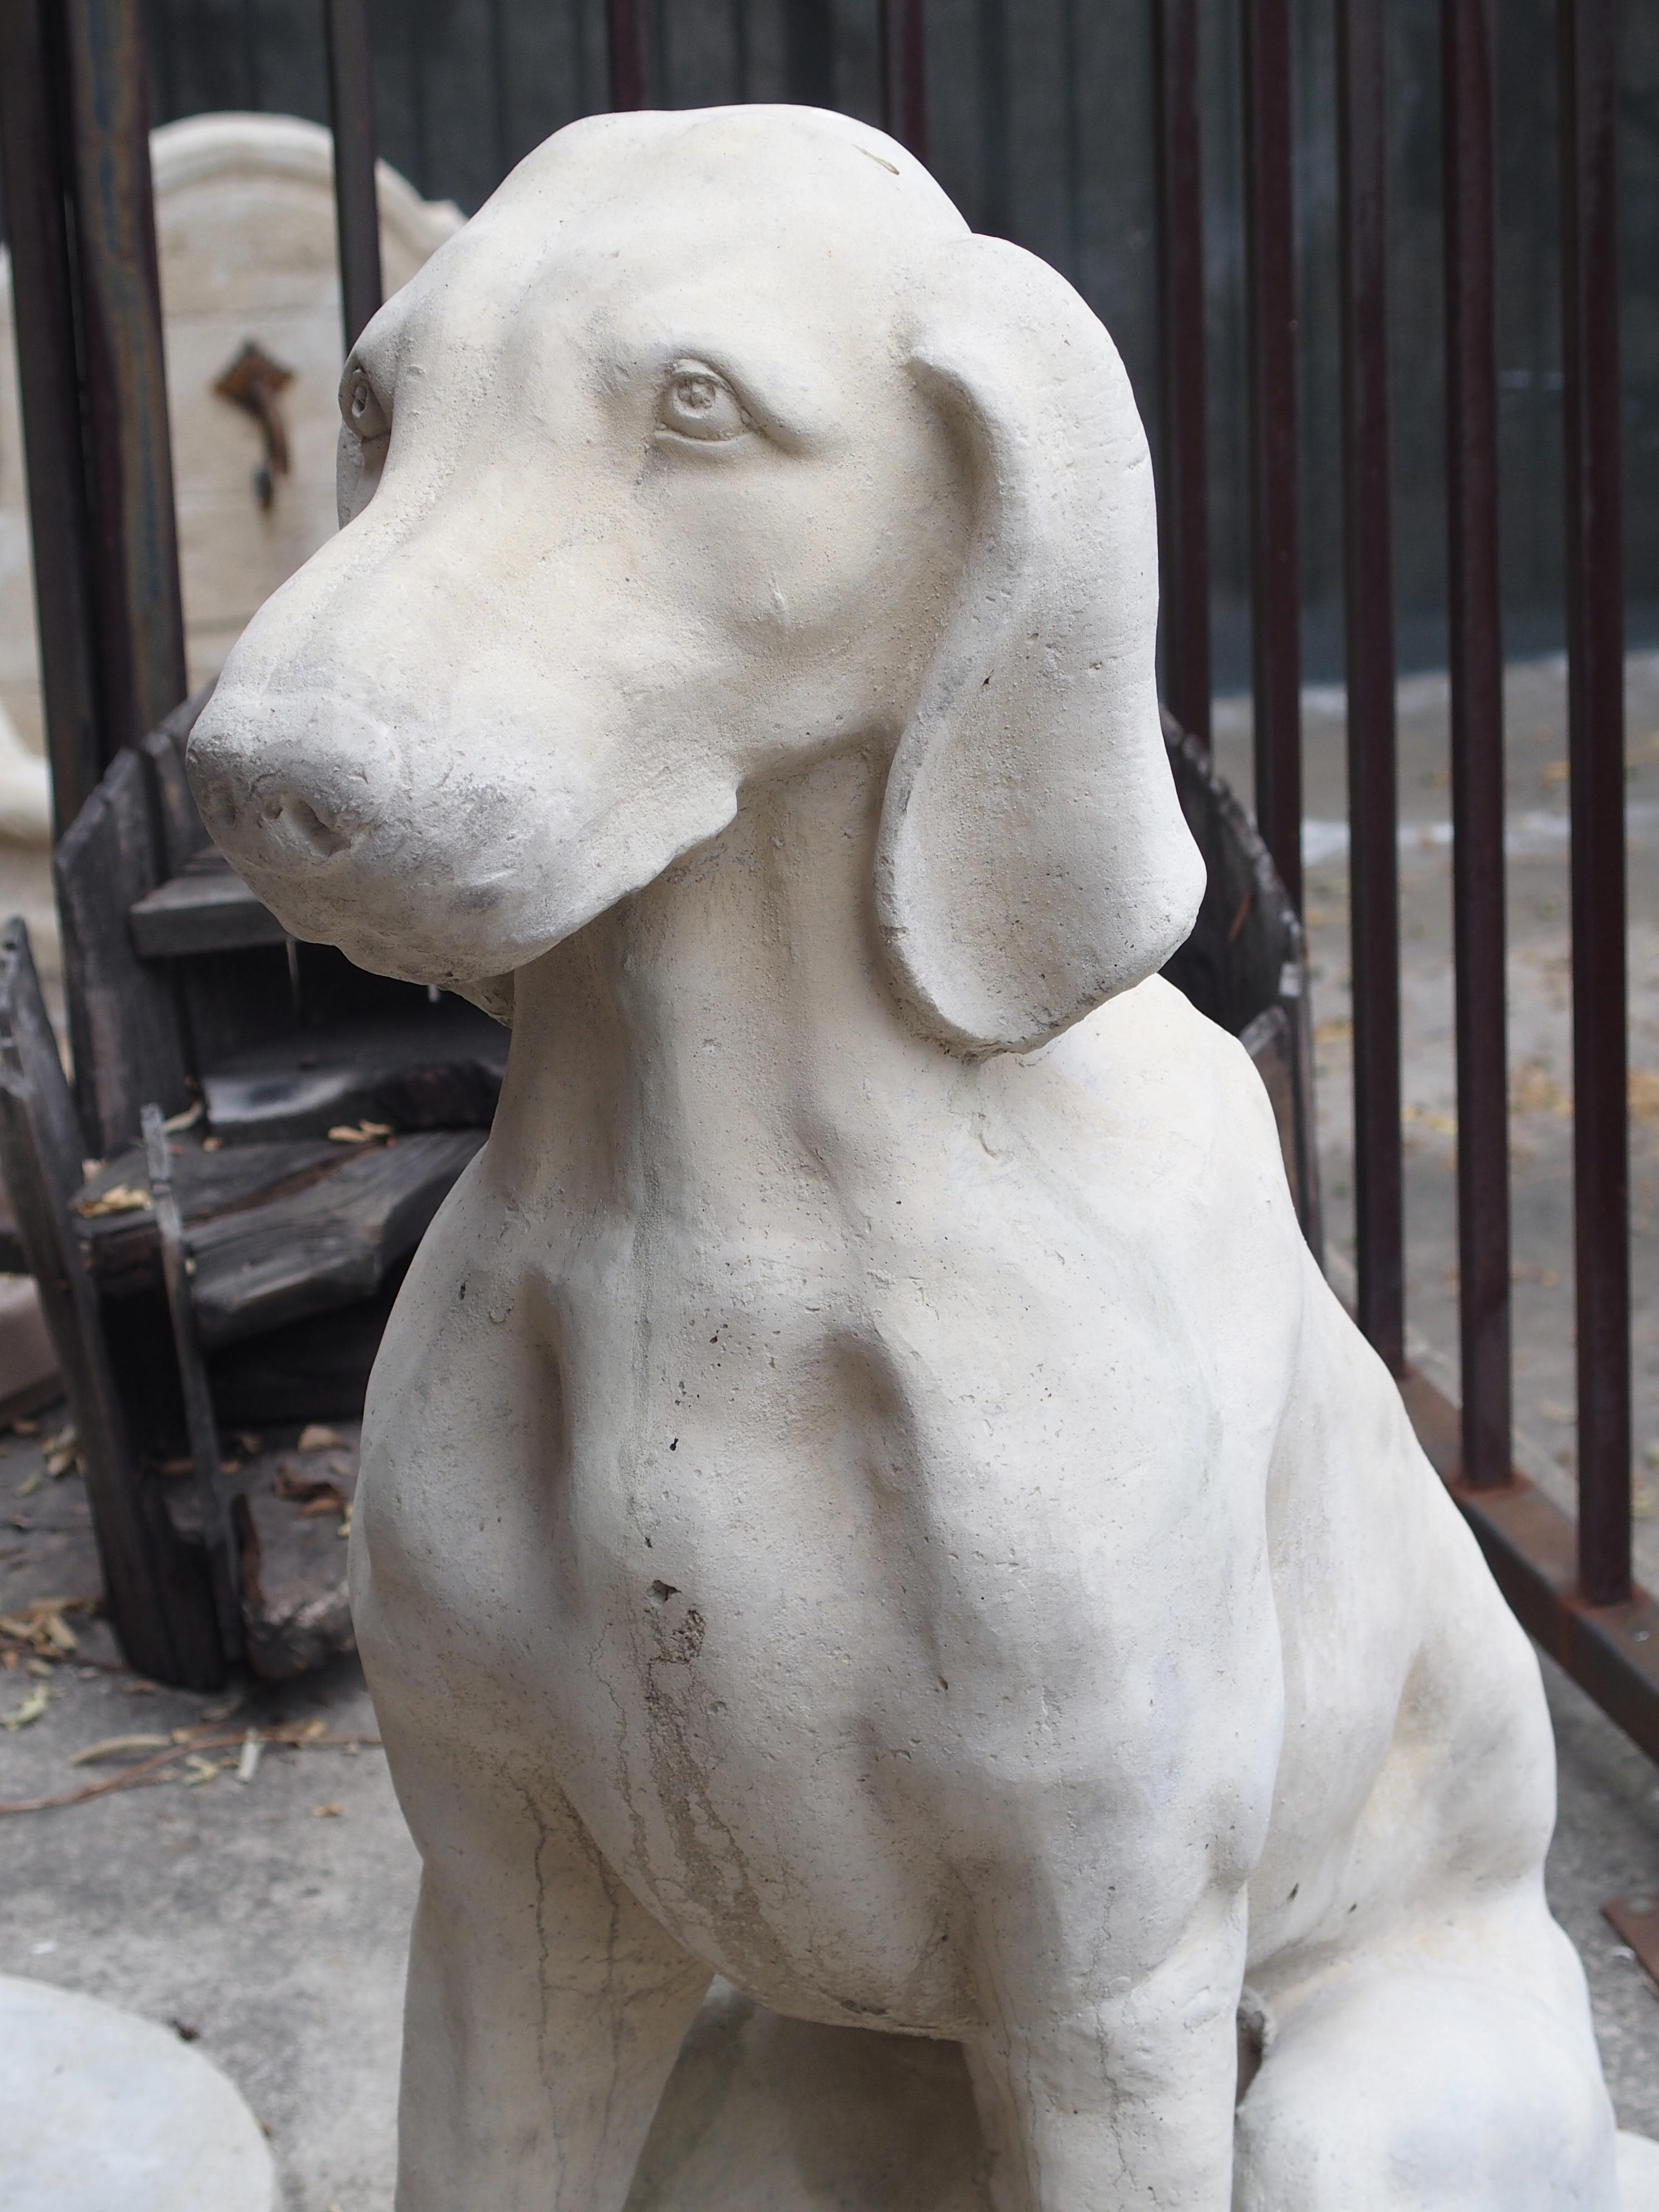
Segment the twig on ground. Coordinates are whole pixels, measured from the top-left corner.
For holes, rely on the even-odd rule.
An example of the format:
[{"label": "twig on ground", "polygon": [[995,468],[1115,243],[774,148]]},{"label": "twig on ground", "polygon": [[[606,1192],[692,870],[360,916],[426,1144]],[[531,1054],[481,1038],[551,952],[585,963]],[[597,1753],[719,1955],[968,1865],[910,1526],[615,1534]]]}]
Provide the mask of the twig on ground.
[{"label": "twig on ground", "polygon": [[319,1731],[314,1723],[275,1727],[264,1730],[191,1736],[101,1781],[52,1796],[0,1803],[0,1817],[62,1808],[129,1788],[163,1779],[163,1771],[173,1763],[217,1750],[243,1747],[252,1741],[264,1747],[301,1749],[380,1747],[381,1741],[377,1735],[331,1735]]}]

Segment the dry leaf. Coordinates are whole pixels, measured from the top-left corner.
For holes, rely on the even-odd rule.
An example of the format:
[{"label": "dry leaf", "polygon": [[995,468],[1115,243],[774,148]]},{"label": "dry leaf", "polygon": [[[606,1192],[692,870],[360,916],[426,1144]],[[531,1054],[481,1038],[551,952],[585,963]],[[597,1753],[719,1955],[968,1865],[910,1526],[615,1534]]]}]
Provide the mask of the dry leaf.
[{"label": "dry leaf", "polygon": [[84,1218],[92,1218],[124,1212],[151,1210],[151,1200],[149,1194],[127,1184],[118,1184],[93,1197],[77,1201],[75,1211]]},{"label": "dry leaf", "polygon": [[37,1654],[46,1658],[66,1655],[77,1648],[77,1639],[64,1617],[69,1610],[93,1611],[95,1600],[45,1596],[29,1601],[20,1614],[0,1616],[0,1636],[29,1647]]},{"label": "dry leaf", "polygon": [[15,1419],[10,1425],[13,1434],[27,1437],[33,1437],[39,1433],[40,1425],[37,1421],[27,1419]]},{"label": "dry leaf", "polygon": [[222,1139],[216,1136],[209,1136],[203,1139],[202,1150],[205,1152],[216,1152],[222,1148]]},{"label": "dry leaf", "polygon": [[1659,1125],[1659,1070],[1632,1069],[1628,1078],[1628,1097],[1630,1112],[1634,1118]]},{"label": "dry leaf", "polygon": [[300,1507],[300,1517],[313,1517],[330,1513],[345,1514],[349,1510],[345,1498],[332,1484],[319,1485],[316,1493]]},{"label": "dry leaf", "polygon": [[326,1133],[331,1141],[345,1144],[366,1144],[392,1135],[391,1126],[364,1120],[356,1125],[337,1125],[330,1128]]},{"label": "dry leaf", "polygon": [[188,1109],[165,1120],[162,1126],[165,1131],[170,1133],[179,1133],[191,1128],[204,1117],[204,1104],[199,1099]]},{"label": "dry leaf", "polygon": [[39,1686],[30,1692],[10,1714],[0,1716],[0,1728],[13,1731],[38,1721],[48,1708],[49,1694],[45,1686]]},{"label": "dry leaf", "polygon": [[334,1428],[323,1424],[311,1423],[302,1428],[296,1447],[301,1453],[340,1449],[345,1441]]},{"label": "dry leaf", "polygon": [[305,1511],[337,1510],[344,1504],[343,1494],[330,1476],[304,1474],[286,1462],[280,1467],[272,1482],[273,1494],[283,1500],[300,1504]]},{"label": "dry leaf", "polygon": [[1531,1060],[1515,1071],[1510,1080],[1510,1105],[1511,1112],[1532,1112],[1547,1113],[1565,1119],[1571,1112],[1571,1098],[1541,1062]]},{"label": "dry leaf", "polygon": [[47,1472],[57,1480],[78,1467],[80,1452],[78,1436],[75,1427],[71,1423],[47,1440],[43,1447],[43,1461]]},{"label": "dry leaf", "polygon": [[149,1734],[133,1734],[111,1737],[94,1743],[72,1756],[68,1762],[70,1766],[88,1765],[118,1758],[123,1758],[167,1747],[173,1739],[167,1735]]},{"label": "dry leaf", "polygon": [[342,1807],[337,1803],[327,1803],[313,1808],[313,1817],[319,1818],[338,1817],[342,1816]]},{"label": "dry leaf", "polygon": [[1457,1126],[1455,1116],[1443,1111],[1430,1109],[1409,1102],[1401,1109],[1402,1123],[1426,1128],[1437,1133],[1456,1134]]},{"label": "dry leaf", "polygon": [[217,1763],[198,1753],[191,1753],[186,1758],[185,1763],[185,1778],[187,1786],[197,1786],[214,1781],[220,1771]]}]

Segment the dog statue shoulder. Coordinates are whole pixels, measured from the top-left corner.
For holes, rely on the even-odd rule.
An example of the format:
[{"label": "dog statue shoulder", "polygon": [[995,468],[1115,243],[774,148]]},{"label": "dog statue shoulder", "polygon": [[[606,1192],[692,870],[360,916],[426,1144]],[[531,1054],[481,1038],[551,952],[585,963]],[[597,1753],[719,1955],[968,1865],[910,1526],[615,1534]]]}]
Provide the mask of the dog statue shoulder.
[{"label": "dog statue shoulder", "polygon": [[1659,2203],[1646,2145],[1615,2136],[1577,1960],[1543,1900],[1553,1757],[1536,1663],[1413,1436],[1394,1385],[1324,1285],[1297,1232],[1266,1095],[1241,1049],[1155,975],[1191,926],[1202,872],[1174,799],[1154,695],[1156,527],[1147,448],[1120,359],[1077,294],[1024,252],[973,234],[920,166],[874,129],[819,111],[757,107],[588,118],[544,145],[368,325],[342,382],[341,533],[270,600],[238,645],[191,743],[191,780],[219,844],[295,933],[514,1013],[512,1060],[489,1145],[434,1224],[398,1300],[372,1383],[351,1563],[356,1630],[423,1874],[409,1968],[399,2212],[1632,2212]]}]

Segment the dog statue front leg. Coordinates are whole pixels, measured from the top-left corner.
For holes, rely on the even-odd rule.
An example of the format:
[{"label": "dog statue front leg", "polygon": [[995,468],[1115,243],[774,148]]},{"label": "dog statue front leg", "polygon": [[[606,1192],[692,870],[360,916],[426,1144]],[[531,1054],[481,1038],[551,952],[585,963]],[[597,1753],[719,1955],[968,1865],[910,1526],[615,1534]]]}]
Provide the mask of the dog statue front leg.
[{"label": "dog statue front leg", "polygon": [[970,2076],[992,2161],[991,2189],[998,2212],[1228,2212],[1231,2197],[1237,2008],[1245,1954],[1243,1901],[1204,1911],[1165,1959],[1136,1981],[1119,1974],[1092,1988],[1041,1950],[1024,1959],[1001,1945],[986,1979],[994,2015],[967,2051]]},{"label": "dog statue front leg", "polygon": [[661,2091],[711,1978],[708,1969],[666,1934],[622,1885],[557,1788],[538,1779],[531,1791],[494,1786],[486,1796],[405,1789],[405,1803],[424,1858],[406,1993],[396,2212],[621,2212]]}]

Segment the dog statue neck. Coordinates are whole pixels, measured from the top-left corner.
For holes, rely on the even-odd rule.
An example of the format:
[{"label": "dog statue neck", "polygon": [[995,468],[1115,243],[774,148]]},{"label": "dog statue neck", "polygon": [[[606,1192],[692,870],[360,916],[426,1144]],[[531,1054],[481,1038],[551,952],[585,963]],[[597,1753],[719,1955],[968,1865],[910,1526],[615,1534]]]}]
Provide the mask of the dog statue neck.
[{"label": "dog statue neck", "polygon": [[490,1148],[494,1172],[526,1200],[538,1187],[562,1196],[602,1182],[620,1201],[640,1177],[690,1194],[751,1186],[760,1174],[772,1192],[834,1183],[855,1203],[860,1188],[892,1186],[909,1158],[1000,1062],[969,1067],[911,1030],[893,994],[875,921],[872,876],[889,758],[874,743],[842,750],[795,773],[746,787],[730,826],[518,976],[513,1052]]}]

